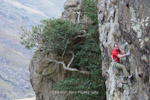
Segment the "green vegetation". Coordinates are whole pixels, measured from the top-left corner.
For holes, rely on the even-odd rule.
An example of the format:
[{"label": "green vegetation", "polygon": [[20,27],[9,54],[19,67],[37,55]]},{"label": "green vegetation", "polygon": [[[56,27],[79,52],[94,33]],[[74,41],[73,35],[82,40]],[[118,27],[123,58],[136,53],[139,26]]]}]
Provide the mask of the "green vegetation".
[{"label": "green vegetation", "polygon": [[95,3],[91,0],[84,0],[83,2],[83,6],[84,14],[93,21],[92,25],[87,23],[88,28],[85,30],[81,29],[81,25],[77,24],[74,24],[68,21],[66,21],[59,19],[51,19],[42,21],[42,24],[34,27],[32,28],[32,32],[28,32],[24,31],[24,33],[21,37],[22,41],[20,42],[23,44],[28,48],[36,47],[46,51],[49,51],[55,53],[63,58],[65,55],[71,51],[74,53],[74,59],[72,67],[74,67],[78,69],[84,68],[90,72],[90,75],[88,75],[78,74],[70,77],[62,81],[60,81],[56,83],[52,86],[54,90],[67,91],[71,91],[73,92],[73,96],[78,100],[105,100],[105,87],[103,78],[101,74],[102,73],[101,66],[101,53],[99,47],[99,40],[97,14],[97,9]]},{"label": "green vegetation", "polygon": [[66,48],[71,46],[71,42],[73,38],[74,37],[80,33],[81,29],[80,30],[80,25],[72,24],[71,22],[62,20],[60,19],[47,19],[49,20],[44,20],[40,22],[43,24],[36,26],[32,27],[32,32],[28,32],[24,30],[23,29],[24,33],[21,37],[21,43],[27,47],[27,48],[31,48],[36,47],[41,49],[44,50],[62,54],[65,50],[69,50]]},{"label": "green vegetation", "polygon": [[98,26],[97,13],[97,9],[95,3],[92,1],[94,0],[84,0],[83,2],[84,14],[90,18],[93,22],[93,25],[89,24],[87,24],[88,27],[86,31],[86,35],[84,43],[80,43],[76,45],[74,45],[75,59],[75,66],[83,66],[89,70],[91,74],[89,75],[91,76],[85,76],[77,75],[62,81],[56,84],[54,84],[54,88],[60,90],[64,91],[64,90],[68,91],[72,91],[74,94],[74,98],[75,96],[76,100],[86,100],[84,99],[91,100],[105,100],[105,89],[104,80],[101,74],[102,73],[101,66],[101,55],[99,47],[99,41]]}]

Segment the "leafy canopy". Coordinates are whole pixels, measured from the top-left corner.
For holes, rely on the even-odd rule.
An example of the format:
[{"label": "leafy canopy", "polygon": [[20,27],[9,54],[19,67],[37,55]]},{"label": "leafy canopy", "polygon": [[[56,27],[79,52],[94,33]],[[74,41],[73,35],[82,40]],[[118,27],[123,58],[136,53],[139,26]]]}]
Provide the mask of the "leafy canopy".
[{"label": "leafy canopy", "polygon": [[81,31],[81,29],[80,25],[77,25],[70,22],[66,20],[56,19],[49,19],[41,21],[41,24],[37,26],[33,26],[31,32],[27,31],[26,32],[23,28],[24,33],[21,37],[21,43],[27,47],[28,49],[36,47],[44,50],[53,52],[58,53],[63,53],[63,51],[67,48],[64,48],[68,45],[71,45],[71,42],[74,37],[78,35]]}]

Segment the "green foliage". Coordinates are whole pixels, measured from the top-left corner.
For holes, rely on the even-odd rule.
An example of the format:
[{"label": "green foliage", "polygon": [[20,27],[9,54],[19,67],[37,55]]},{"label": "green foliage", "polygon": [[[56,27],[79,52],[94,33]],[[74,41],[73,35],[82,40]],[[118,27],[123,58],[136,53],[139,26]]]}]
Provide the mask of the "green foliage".
[{"label": "green foliage", "polygon": [[98,26],[97,13],[97,9],[95,3],[94,4],[93,0],[84,0],[83,2],[84,14],[92,20],[94,24],[93,25],[89,24],[88,25],[86,32],[88,34],[90,34],[85,37],[86,38],[84,42],[85,43],[80,43],[73,46],[73,48],[75,55],[75,59],[74,61],[75,65],[77,68],[84,67],[91,72],[90,76],[76,76],[68,78],[67,79],[53,85],[53,88],[58,90],[73,91],[73,95],[76,99],[77,100],[105,100],[105,89],[104,80],[102,76],[101,63],[101,53],[99,47],[99,41]]},{"label": "green foliage", "polygon": [[64,91],[73,91],[74,94],[73,95],[76,99],[77,100],[105,100],[105,87],[103,77],[101,75],[101,56],[100,51],[98,45],[99,44],[90,43],[92,42],[87,40],[84,44],[79,44],[79,45],[74,47],[75,49],[75,66],[84,67],[89,70],[91,74],[88,76],[82,76],[76,75],[78,76],[71,77],[59,82],[58,84],[54,84],[53,87],[54,89]]},{"label": "green foliage", "polygon": [[59,19],[47,19],[49,20],[45,20],[41,21],[41,24],[37,26],[33,26],[32,28],[32,32],[26,31],[23,28],[24,33],[21,37],[21,43],[27,47],[27,48],[31,48],[36,47],[49,51],[59,53],[57,52],[62,53],[65,49],[66,45],[70,45],[71,43],[71,39],[77,35],[81,30],[80,25],[77,25],[72,23],[68,21],[66,21]]},{"label": "green foliage", "polygon": [[77,100],[105,100],[105,89],[104,80],[101,74],[102,74],[101,65],[101,53],[99,47],[99,39],[98,28],[97,13],[97,9],[95,4],[93,0],[83,0],[83,9],[84,13],[87,17],[93,21],[93,24],[87,24],[88,28],[85,30],[87,35],[84,37],[78,39],[74,37],[76,37],[81,34],[82,35],[83,35],[82,30],[80,25],[73,24],[68,21],[64,21],[59,19],[54,19],[46,20],[42,21],[42,24],[34,27],[32,28],[32,32],[26,32],[24,31],[25,34],[21,37],[23,41],[22,44],[23,44],[30,48],[32,47],[36,47],[41,48],[48,51],[63,54],[65,50],[66,51],[70,51],[70,50],[74,52],[75,58],[74,56],[73,66],[79,69],[80,71],[80,68],[84,68],[88,70],[90,73],[90,75],[75,75],[68,78],[64,80],[58,82],[52,85],[52,88],[55,90],[66,91],[70,91],[74,92],[73,95],[76,99]]},{"label": "green foliage", "polygon": [[83,10],[85,15],[93,21],[93,25],[89,24],[88,25],[88,29],[86,30],[88,34],[89,33],[90,33],[89,38],[93,37],[92,38],[96,41],[97,44],[99,40],[98,37],[99,39],[98,30],[98,21],[97,8],[95,3],[94,0],[83,0]]},{"label": "green foliage", "polygon": [[85,15],[87,15],[93,22],[97,22],[97,8],[95,2],[92,0],[83,0],[83,7]]}]

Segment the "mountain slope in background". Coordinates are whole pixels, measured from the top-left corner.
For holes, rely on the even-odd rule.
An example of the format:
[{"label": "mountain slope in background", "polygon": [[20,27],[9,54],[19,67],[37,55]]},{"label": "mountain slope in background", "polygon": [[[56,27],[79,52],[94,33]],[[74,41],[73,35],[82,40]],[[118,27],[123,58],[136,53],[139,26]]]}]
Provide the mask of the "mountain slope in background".
[{"label": "mountain slope in background", "polygon": [[30,86],[29,78],[28,65],[30,60],[33,53],[34,52],[30,50],[30,51],[25,48],[23,47],[25,46],[20,45],[19,41],[20,27],[23,26],[30,29],[31,27],[32,26],[37,24],[41,21],[40,20],[54,17],[56,18],[60,16],[62,11],[63,11],[63,5],[65,1],[66,0],[15,0],[0,0],[0,99],[6,100],[10,100],[13,98],[31,97],[34,96],[31,85]]}]

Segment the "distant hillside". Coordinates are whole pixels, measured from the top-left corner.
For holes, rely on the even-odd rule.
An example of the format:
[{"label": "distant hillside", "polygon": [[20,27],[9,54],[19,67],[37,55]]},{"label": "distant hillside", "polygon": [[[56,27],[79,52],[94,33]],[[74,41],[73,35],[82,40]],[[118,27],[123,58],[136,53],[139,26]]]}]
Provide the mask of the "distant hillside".
[{"label": "distant hillside", "polygon": [[0,99],[6,100],[10,100],[13,98],[17,98],[30,97],[34,96],[31,85],[30,86],[29,78],[28,65],[33,53],[34,52],[30,50],[30,51],[23,47],[19,42],[20,27],[23,26],[29,29],[30,29],[32,25],[36,25],[41,21],[39,20],[55,17],[55,18],[60,16],[62,11],[63,11],[63,5],[65,0],[14,0],[0,0]]}]

